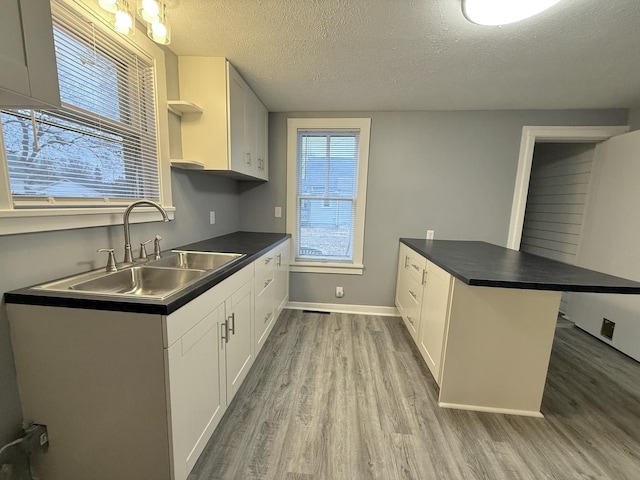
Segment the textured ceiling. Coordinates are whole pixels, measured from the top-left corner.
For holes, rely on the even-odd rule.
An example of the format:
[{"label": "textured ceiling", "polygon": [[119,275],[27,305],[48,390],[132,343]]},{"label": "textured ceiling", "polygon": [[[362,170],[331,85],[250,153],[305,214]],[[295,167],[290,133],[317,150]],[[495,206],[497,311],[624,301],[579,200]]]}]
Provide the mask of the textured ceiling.
[{"label": "textured ceiling", "polygon": [[179,55],[227,56],[270,111],[330,111],[536,109],[640,107],[640,0],[565,0],[537,17],[504,27],[483,27],[469,23],[462,15],[459,0],[171,0],[172,50]]}]

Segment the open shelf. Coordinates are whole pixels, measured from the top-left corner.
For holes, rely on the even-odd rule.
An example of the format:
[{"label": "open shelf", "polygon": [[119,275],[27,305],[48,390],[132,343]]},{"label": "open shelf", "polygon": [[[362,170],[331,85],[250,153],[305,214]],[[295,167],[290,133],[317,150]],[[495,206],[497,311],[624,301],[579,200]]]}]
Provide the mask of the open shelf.
[{"label": "open shelf", "polygon": [[177,115],[181,116],[186,113],[202,113],[203,109],[199,106],[191,102],[180,100],[168,100],[167,102],[169,110]]},{"label": "open shelf", "polygon": [[195,170],[204,170],[204,163],[195,160],[179,159],[171,159],[170,161],[172,167]]}]

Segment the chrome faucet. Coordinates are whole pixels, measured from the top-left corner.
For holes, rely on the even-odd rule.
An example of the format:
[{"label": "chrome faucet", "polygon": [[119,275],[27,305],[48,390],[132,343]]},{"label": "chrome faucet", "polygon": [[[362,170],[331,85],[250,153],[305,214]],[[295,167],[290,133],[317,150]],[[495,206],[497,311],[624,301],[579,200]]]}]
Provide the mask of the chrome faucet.
[{"label": "chrome faucet", "polygon": [[165,210],[158,203],[148,200],[141,200],[131,203],[126,209],[123,216],[124,234],[125,246],[124,263],[133,263],[133,258],[130,240],[130,236],[129,217],[132,210],[137,206],[150,206],[154,207],[162,214],[164,222],[168,222],[169,219]]}]

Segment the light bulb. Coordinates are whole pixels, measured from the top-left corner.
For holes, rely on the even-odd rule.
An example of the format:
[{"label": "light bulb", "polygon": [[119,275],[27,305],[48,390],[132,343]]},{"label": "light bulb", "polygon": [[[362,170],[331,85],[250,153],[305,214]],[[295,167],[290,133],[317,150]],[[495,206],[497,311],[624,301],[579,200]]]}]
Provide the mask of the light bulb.
[{"label": "light bulb", "polygon": [[141,0],[140,5],[139,12],[141,16],[146,22],[151,23],[159,20],[160,6],[156,0]]},{"label": "light bulb", "polygon": [[513,23],[536,15],[558,3],[562,0],[464,0],[463,7],[463,12],[467,19],[474,23],[493,26]]},{"label": "light bulb", "polygon": [[115,11],[115,16],[114,27],[117,32],[124,35],[128,35],[132,33],[133,29],[133,19],[130,13],[122,10]]},{"label": "light bulb", "polygon": [[98,3],[101,8],[111,13],[115,13],[117,10],[117,0],[98,0]]},{"label": "light bulb", "polygon": [[154,36],[160,39],[165,38],[167,34],[167,30],[166,26],[162,23],[158,22],[153,22],[152,25],[152,32]]}]

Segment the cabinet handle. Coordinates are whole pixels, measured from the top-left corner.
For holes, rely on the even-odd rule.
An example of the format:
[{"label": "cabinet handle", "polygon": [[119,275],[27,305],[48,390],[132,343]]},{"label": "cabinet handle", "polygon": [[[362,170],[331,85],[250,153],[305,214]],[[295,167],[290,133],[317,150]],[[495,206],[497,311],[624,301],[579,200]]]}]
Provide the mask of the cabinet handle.
[{"label": "cabinet handle", "polygon": [[409,256],[407,255],[406,254],[405,259],[404,268],[407,268],[408,266]]},{"label": "cabinet handle", "polygon": [[266,322],[271,318],[272,314],[272,312],[270,312],[265,316],[264,321],[265,322]]},{"label": "cabinet handle", "polygon": [[411,325],[414,325],[414,322],[410,316],[407,316],[407,319]]},{"label": "cabinet handle", "polygon": [[413,291],[409,290],[409,294],[415,299],[413,300],[417,300],[417,296]]},{"label": "cabinet handle", "polygon": [[247,159],[247,164],[250,165],[251,165],[251,153],[246,153]]},{"label": "cabinet handle", "polygon": [[412,267],[417,271],[419,271],[420,270],[418,265],[414,264],[412,264]]},{"label": "cabinet handle", "polygon": [[422,285],[426,285],[427,273],[426,269],[423,269],[422,280]]},{"label": "cabinet handle", "polygon": [[229,334],[227,322],[223,322],[221,325],[222,331],[221,335],[222,339],[224,339],[225,342],[223,343],[228,343],[229,339]]},{"label": "cabinet handle", "polygon": [[264,286],[263,289],[267,287],[273,280],[274,279],[270,279],[264,282]]},{"label": "cabinet handle", "polygon": [[228,317],[227,321],[230,322],[229,331],[230,333],[235,335],[235,313],[232,313],[231,316]]},{"label": "cabinet handle", "polygon": [[273,257],[269,257],[264,260],[264,265],[266,265],[270,263],[273,259]]},{"label": "cabinet handle", "polygon": [[282,256],[283,255],[279,254],[277,256],[277,266],[280,267],[281,267],[282,263]]}]

